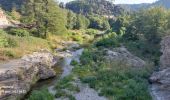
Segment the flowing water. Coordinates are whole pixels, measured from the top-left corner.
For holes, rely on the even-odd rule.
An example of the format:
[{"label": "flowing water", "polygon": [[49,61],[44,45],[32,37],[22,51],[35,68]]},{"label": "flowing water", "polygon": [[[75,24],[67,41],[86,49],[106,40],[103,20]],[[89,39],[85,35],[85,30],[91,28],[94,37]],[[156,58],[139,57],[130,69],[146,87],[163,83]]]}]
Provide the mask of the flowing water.
[{"label": "flowing water", "polygon": [[47,87],[50,93],[54,95],[55,95],[56,92],[54,88],[58,80],[59,80],[70,74],[72,70],[73,66],[70,65],[71,61],[74,60],[78,62],[80,62],[79,59],[84,49],[77,49],[79,50],[74,50],[70,51],[68,50],[60,52],[58,52],[58,56],[62,57],[62,59],[59,63],[55,68],[57,75],[56,77],[46,80],[39,81],[36,85],[33,86],[33,90],[39,90],[44,87]]},{"label": "flowing water", "polygon": [[[45,86],[46,86],[51,94],[55,95],[56,93],[55,86],[58,84],[56,84],[58,80],[59,80],[71,74],[73,67],[72,65],[71,67],[71,61],[74,60],[78,62],[80,62],[80,56],[81,56],[84,49],[77,49],[79,50],[71,51],[67,50],[62,52],[59,52],[58,55],[63,58],[61,62],[57,68],[56,70],[59,70],[59,73],[61,69],[62,70],[60,76],[55,78],[51,79],[41,82],[38,83],[35,89],[37,88],[40,89]],[[83,84],[79,81],[74,83],[80,88],[80,92],[73,95],[74,96],[76,100],[108,100],[104,97],[100,97],[98,94],[98,92],[93,89],[90,88],[87,84]],[[58,98],[54,100],[69,100],[66,98],[67,99],[62,99]]]}]

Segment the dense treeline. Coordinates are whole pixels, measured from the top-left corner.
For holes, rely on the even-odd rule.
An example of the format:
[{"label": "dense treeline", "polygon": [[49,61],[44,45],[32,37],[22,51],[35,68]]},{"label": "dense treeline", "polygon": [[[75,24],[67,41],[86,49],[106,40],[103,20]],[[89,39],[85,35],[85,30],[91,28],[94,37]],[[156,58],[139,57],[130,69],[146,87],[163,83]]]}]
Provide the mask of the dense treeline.
[{"label": "dense treeline", "polygon": [[115,15],[115,16],[119,15],[123,12],[125,11],[119,6],[114,5],[111,1],[111,0],[110,1],[104,0],[76,0],[71,2],[70,2],[66,4],[66,8],[71,10],[76,13],[80,13],[84,15],[92,14],[93,12],[93,14],[104,15]]},{"label": "dense treeline", "polygon": [[66,21],[65,12],[57,6],[53,0],[28,0],[24,2],[24,8],[21,10],[23,17],[21,20],[21,22],[29,24],[33,24],[35,27],[33,28],[36,28],[35,32],[36,32],[38,36],[40,36],[47,37],[48,33],[57,34],[61,34],[66,32],[66,27],[65,29]]},{"label": "dense treeline", "polygon": [[159,58],[160,54],[159,49],[160,51],[160,45],[159,45],[162,38],[163,37],[167,35],[168,35],[170,27],[169,22],[170,24],[170,11],[162,7],[154,7],[156,8],[145,9],[147,10],[142,10],[132,14],[126,15],[122,15],[117,18],[117,20],[113,21],[114,20],[109,20],[111,26],[111,30],[107,31],[106,33],[110,34],[114,34],[109,38],[108,37],[103,39],[97,43],[97,46],[101,46],[101,45],[105,46],[110,45],[108,46],[113,46],[117,44],[122,44],[122,43],[139,56],[143,58],[147,58],[151,60],[155,61],[155,63],[158,63]]}]

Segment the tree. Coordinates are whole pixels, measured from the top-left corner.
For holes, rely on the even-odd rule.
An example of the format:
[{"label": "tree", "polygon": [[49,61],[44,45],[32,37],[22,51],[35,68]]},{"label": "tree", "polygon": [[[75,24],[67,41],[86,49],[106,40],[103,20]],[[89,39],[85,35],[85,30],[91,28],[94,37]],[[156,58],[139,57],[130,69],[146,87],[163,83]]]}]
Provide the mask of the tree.
[{"label": "tree", "polygon": [[62,34],[66,32],[66,26],[65,28],[66,23],[66,19],[64,11],[61,9],[59,7],[53,0],[26,0],[24,4],[23,11],[23,13],[22,13],[24,16],[22,20],[22,22],[29,24],[35,24],[35,27],[37,31],[37,35],[43,37],[47,37],[49,33],[56,34]]},{"label": "tree", "polygon": [[88,27],[90,23],[88,19],[84,16],[80,14],[77,14],[76,26],[75,24],[74,29],[84,29],[88,28]]},{"label": "tree", "polygon": [[11,15],[13,18],[13,19],[18,20],[20,20],[21,16],[19,12],[17,12],[17,10],[15,6],[12,8]]},{"label": "tree", "polygon": [[72,11],[68,11],[67,16],[67,26],[66,24],[67,29],[73,29],[74,28],[76,24],[77,18],[76,13],[75,15]]}]

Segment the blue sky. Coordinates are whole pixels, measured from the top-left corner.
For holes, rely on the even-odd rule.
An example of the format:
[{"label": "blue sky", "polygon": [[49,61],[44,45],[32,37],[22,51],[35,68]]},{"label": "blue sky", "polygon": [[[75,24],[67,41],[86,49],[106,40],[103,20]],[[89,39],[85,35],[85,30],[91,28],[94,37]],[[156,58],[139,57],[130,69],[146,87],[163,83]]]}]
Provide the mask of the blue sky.
[{"label": "blue sky", "polygon": [[[151,3],[156,1],[158,0],[115,0],[115,3],[118,4],[133,4],[146,3]],[[66,2],[71,1],[73,0],[57,0],[59,1]]]}]

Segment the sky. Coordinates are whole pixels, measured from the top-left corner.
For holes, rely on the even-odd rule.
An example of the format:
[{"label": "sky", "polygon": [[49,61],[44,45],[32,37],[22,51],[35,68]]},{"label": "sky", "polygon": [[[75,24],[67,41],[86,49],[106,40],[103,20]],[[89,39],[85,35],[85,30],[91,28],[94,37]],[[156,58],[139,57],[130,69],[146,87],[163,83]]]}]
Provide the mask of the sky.
[{"label": "sky", "polygon": [[[115,4],[133,4],[146,3],[152,3],[158,0],[115,0]],[[62,2],[60,1],[67,3],[65,2],[71,1],[73,0],[58,0],[58,1]]]}]

